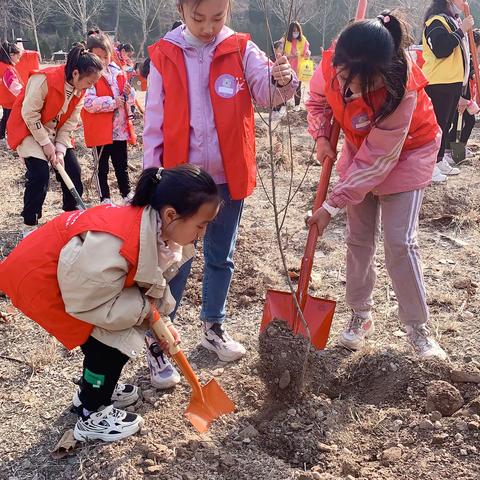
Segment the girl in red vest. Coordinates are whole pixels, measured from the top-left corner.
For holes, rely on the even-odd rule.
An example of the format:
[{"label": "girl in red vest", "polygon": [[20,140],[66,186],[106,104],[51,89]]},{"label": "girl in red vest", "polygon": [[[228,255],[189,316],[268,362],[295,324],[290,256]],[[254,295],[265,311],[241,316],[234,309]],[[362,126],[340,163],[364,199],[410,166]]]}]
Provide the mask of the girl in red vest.
[{"label": "girl in red vest", "polygon": [[[273,63],[245,34],[236,33],[225,25],[230,11],[230,0],[179,0],[179,10],[184,23],[166,34],[164,38],[148,49],[151,59],[144,132],[144,168],[162,165],[168,169],[184,162],[204,167],[214,177],[224,201],[218,218],[209,226],[204,242],[205,269],[203,279],[202,309],[200,315],[204,325],[201,341],[202,346],[216,353],[223,362],[237,360],[245,354],[245,348],[229,336],[223,326],[226,316],[226,302],[234,268],[233,257],[244,200],[252,193],[256,183],[254,111],[252,101],[270,109],[292,97],[298,84],[286,57],[281,57]],[[175,280],[172,290],[179,303],[191,266],[189,262]],[[161,387],[161,383],[152,378],[152,384]]]},{"label": "girl in red vest", "polygon": [[[83,190],[80,166],[74,153],[71,137],[78,123],[83,102],[84,91],[94,83],[99,77],[102,65],[98,57],[87,52],[83,46],[77,46],[69,52],[66,65],[55,66],[31,73],[25,88],[17,98],[12,110],[7,126],[8,142],[10,147],[16,150],[19,156],[24,159],[27,169],[23,211],[22,215],[26,226],[23,234],[27,234],[37,227],[40,218],[49,183],[49,163],[54,167],[61,162],[81,196]],[[65,212],[77,209],[75,200],[58,173],[56,178],[61,184],[63,199],[62,207]]]},{"label": "girl in red vest", "polygon": [[0,123],[0,140],[5,140],[6,127],[9,116],[15,100],[24,86],[23,85],[19,75],[14,66],[18,64],[21,54],[20,49],[13,43],[5,42],[0,45],[0,106],[2,107],[3,113]]},{"label": "girl in red vest", "polygon": [[128,201],[131,188],[128,170],[128,150],[127,143],[135,143],[135,132],[130,118],[131,109],[135,102],[135,93],[126,79],[126,75],[119,66],[112,62],[113,47],[109,38],[103,33],[89,35],[87,42],[87,47],[89,51],[95,54],[102,60],[104,67],[102,75],[97,83],[87,90],[82,115],[86,146],[92,148],[96,165],[95,169],[98,192],[102,203],[112,203],[108,182],[109,162],[111,158],[120,192],[124,202]]},{"label": "girl in red vest", "polygon": [[140,416],[120,409],[135,403],[139,396],[137,387],[118,383],[123,368],[130,358],[136,358],[143,348],[145,331],[152,317],[150,300],[154,299],[163,320],[167,322],[174,337],[179,341],[179,335],[167,316],[176,306],[168,285],[180,265],[193,256],[193,242],[203,235],[208,225],[216,216],[220,202],[216,185],[208,174],[197,167],[187,165],[168,170],[154,168],[143,171],[130,206],[101,205],[85,211],[66,213],[47,223],[22,241],[0,265],[0,290],[5,292],[16,307],[55,337],[68,349],[80,346],[84,356],[82,382],[72,401],[79,414],[74,431],[75,438],[81,441],[97,439],[108,441],[118,440],[136,433],[143,422]]},{"label": "girl in red vest", "polygon": [[345,134],[345,143],[337,168],[340,179],[324,204],[309,220],[310,225],[316,224],[321,235],[333,216],[346,207],[347,215],[347,261],[346,300],[353,313],[340,337],[340,344],[355,351],[362,348],[374,329],[372,314],[373,292],[376,277],[375,254],[381,228],[383,225],[386,265],[398,302],[400,319],[405,326],[409,342],[420,356],[445,358],[446,354],[430,335],[427,325],[429,314],[417,241],[418,217],[425,187],[430,184],[441,137],[431,102],[424,90],[427,82],[421,71],[405,50],[408,39],[404,24],[392,12],[385,12],[374,19],[352,24],[343,31],[334,47],[325,53],[311,83],[311,97],[307,105],[309,130],[316,141],[319,162],[336,156],[329,143],[330,127],[332,116],[338,121]]},{"label": "girl in red vest", "polygon": [[133,46],[128,43],[124,44],[120,43],[113,50],[113,59],[116,64],[124,71],[126,71],[133,66],[133,56],[135,52]]}]

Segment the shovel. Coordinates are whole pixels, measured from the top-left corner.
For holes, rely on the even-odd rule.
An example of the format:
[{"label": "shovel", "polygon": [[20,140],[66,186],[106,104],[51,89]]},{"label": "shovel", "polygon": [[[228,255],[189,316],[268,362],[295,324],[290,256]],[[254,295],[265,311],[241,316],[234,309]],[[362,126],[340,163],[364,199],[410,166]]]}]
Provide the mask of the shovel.
[{"label": "shovel", "polygon": [[[309,339],[312,345],[319,350],[326,347],[335,309],[336,302],[331,300],[312,297],[308,292],[316,245],[318,238],[318,230],[316,225],[311,225],[309,232],[307,242],[301,266],[297,290],[295,296],[288,292],[268,290],[264,307],[260,332],[264,331],[272,320],[284,320],[295,335],[300,334]],[[326,199],[334,159],[326,158],[323,164],[320,181],[317,190],[313,210],[316,211]],[[330,138],[332,149],[336,152],[340,130],[339,123],[333,122]],[[356,13],[356,20],[362,20],[365,16],[368,4],[367,0],[359,0]],[[303,313],[306,324],[305,326],[299,310]]]},{"label": "shovel", "polygon": [[157,337],[167,342],[169,346],[169,353],[175,361],[181,371],[188,381],[192,389],[192,393],[189,404],[185,411],[185,415],[199,433],[203,433],[207,431],[212,421],[223,415],[231,413],[235,410],[235,405],[228,397],[224,391],[218,384],[215,379],[211,379],[206,385],[202,386],[181,349],[176,345],[172,334],[161,318],[153,302],[152,307],[154,318],[151,328]]},{"label": "shovel", "polygon": [[55,167],[58,172],[69,190],[74,198],[75,198],[76,204],[79,210],[86,210],[86,207],[84,203],[74,185],[72,181],[62,165],[59,162]]},{"label": "shovel", "polygon": [[456,164],[458,164],[464,161],[466,157],[466,144],[460,141],[460,137],[462,128],[463,120],[463,114],[458,113],[458,119],[456,129],[456,141],[451,143],[450,145],[452,158]]}]

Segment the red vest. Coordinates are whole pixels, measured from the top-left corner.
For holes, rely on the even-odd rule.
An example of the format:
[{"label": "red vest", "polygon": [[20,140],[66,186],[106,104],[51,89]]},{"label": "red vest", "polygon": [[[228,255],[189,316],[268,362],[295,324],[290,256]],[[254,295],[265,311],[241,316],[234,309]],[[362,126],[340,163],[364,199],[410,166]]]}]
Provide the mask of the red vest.
[{"label": "red vest", "polygon": [[19,77],[25,86],[27,82],[30,74],[30,72],[40,69],[39,55],[37,51],[28,50],[24,50],[16,67],[17,72],[19,73]]},{"label": "red vest", "polygon": [[[249,88],[246,82],[243,64],[243,60],[249,36],[237,33],[223,41],[216,47],[210,70],[209,90],[224,168],[231,197],[236,200],[245,198],[251,194],[256,184],[256,161],[254,112]],[[183,52],[181,48],[165,40],[161,40],[149,48],[151,60],[162,76],[164,93],[163,148],[163,166],[168,169],[189,162],[190,122],[188,84]]]},{"label": "red vest", "polygon": [[14,103],[16,98],[15,95],[12,94],[3,81],[3,76],[8,70],[12,70],[16,74],[19,81],[21,82],[21,78],[13,65],[5,64],[7,63],[0,62],[0,106],[7,109],[12,109]]},{"label": "red vest", "polygon": [[[108,112],[90,113],[84,108],[81,113],[84,129],[85,142],[86,146],[90,148],[99,146],[108,145],[113,143],[113,127],[114,111]],[[101,97],[106,96],[114,98],[114,95],[108,81],[102,76],[95,85],[96,92],[97,96]],[[137,143],[133,125],[131,121],[127,110],[129,106],[125,106],[126,111],[127,125],[129,136],[128,143],[133,144]],[[123,93],[126,82],[127,81],[123,73],[117,76],[117,80],[120,92]]]},{"label": "red vest", "polygon": [[[386,89],[382,88],[372,93],[371,99],[374,109],[367,104],[361,96],[352,101],[345,103],[332,61],[333,57],[333,50],[325,51],[322,61],[322,70],[325,80],[326,96],[328,103],[331,107],[335,118],[339,123],[348,141],[359,148],[367,137],[374,125],[375,117],[374,110],[378,112],[384,103],[386,96]],[[408,80],[407,91],[417,91],[417,104],[404,145],[403,150],[415,149],[434,140],[439,130],[432,104],[424,89],[428,82],[419,67],[412,62]]]},{"label": "red vest", "polygon": [[[30,72],[31,75],[39,73],[44,74],[47,80],[48,92],[41,113],[41,122],[45,125],[57,117],[65,102],[65,65],[50,67],[37,71]],[[26,89],[23,89],[16,99],[10,116],[7,125],[7,129],[8,143],[11,149],[15,149],[22,143],[25,138],[31,135],[31,133],[22,117],[21,111]],[[74,95],[70,101],[66,112],[59,117],[56,129],[58,131],[70,117],[81,98]]]},{"label": "red vest", "polygon": [[57,278],[57,271],[59,256],[62,249],[73,237],[88,231],[108,232],[124,241],[120,254],[128,261],[130,268],[125,283],[125,288],[133,285],[138,263],[140,228],[143,208],[133,207],[118,207],[102,205],[84,211],[66,212],[47,223],[24,239],[0,265],[0,290],[5,292],[17,308],[55,337],[69,350],[84,343],[92,332],[94,325],[79,320],[66,313]]}]

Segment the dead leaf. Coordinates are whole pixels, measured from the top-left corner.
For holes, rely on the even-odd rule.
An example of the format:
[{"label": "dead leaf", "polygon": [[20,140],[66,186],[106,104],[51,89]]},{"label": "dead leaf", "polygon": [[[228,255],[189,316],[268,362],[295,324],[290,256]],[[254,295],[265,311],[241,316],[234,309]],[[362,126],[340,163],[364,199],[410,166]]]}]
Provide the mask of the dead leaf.
[{"label": "dead leaf", "polygon": [[299,272],[295,270],[292,269],[288,271],[289,275],[289,276],[292,281],[295,281],[299,279]]},{"label": "dead leaf", "polygon": [[74,437],[74,433],[72,428],[64,433],[52,452],[52,457],[56,459],[61,459],[65,457],[74,450],[77,444],[77,440]]}]

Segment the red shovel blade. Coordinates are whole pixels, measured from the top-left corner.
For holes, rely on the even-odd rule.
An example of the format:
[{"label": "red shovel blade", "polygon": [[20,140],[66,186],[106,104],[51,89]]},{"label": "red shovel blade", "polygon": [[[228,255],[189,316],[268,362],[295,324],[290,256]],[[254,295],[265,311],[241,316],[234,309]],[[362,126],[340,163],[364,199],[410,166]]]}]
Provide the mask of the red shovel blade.
[{"label": "red shovel blade", "polygon": [[[324,299],[319,299],[308,295],[303,313],[310,332],[312,345],[318,350],[324,349],[327,343],[336,305],[335,301]],[[271,321],[276,320],[282,320],[286,322],[292,330],[294,334],[300,334],[308,339],[308,335],[300,319],[297,319],[297,311],[294,299],[291,293],[278,291],[268,290],[266,298],[260,331],[263,332]]]}]

